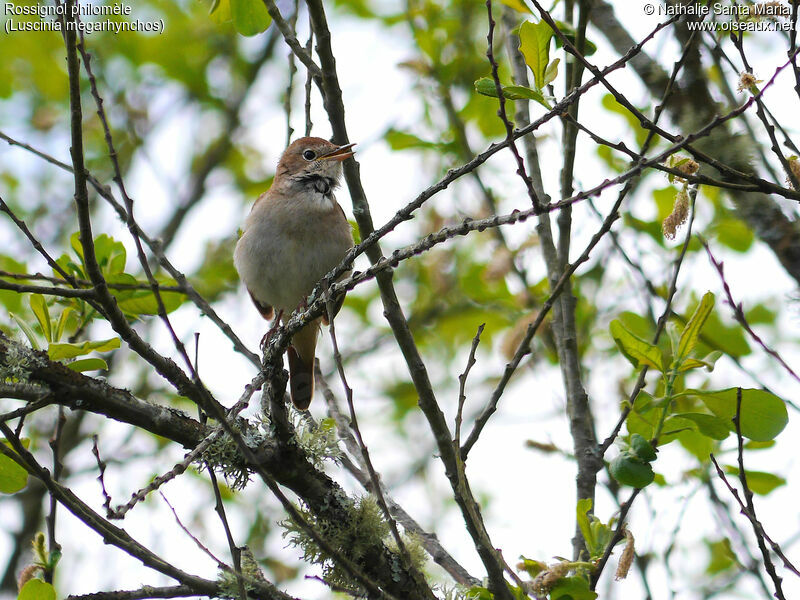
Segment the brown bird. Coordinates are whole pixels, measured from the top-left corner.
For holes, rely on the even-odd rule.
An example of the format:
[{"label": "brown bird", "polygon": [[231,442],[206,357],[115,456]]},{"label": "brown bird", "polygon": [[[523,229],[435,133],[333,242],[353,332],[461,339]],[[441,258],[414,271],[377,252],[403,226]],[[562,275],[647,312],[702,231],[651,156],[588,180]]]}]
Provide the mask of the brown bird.
[{"label": "brown bird", "polygon": [[[318,281],[339,264],[353,244],[351,227],[332,193],[339,183],[342,161],[353,155],[352,144],[338,146],[321,138],[305,137],[291,143],[281,156],[271,188],[257,199],[245,223],[244,231],[234,250],[234,264],[256,307],[265,319],[272,319],[274,312],[285,322],[296,307],[303,306]],[[292,403],[300,410],[308,409],[314,390],[313,366],[320,318],[294,333],[288,352]],[[340,308],[343,296],[336,308]]]}]

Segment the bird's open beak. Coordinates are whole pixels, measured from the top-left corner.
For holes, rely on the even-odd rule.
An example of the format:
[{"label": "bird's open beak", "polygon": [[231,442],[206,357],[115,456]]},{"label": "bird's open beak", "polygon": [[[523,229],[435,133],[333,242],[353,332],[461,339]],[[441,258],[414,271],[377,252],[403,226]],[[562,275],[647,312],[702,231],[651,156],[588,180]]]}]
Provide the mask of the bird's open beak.
[{"label": "bird's open beak", "polygon": [[342,161],[354,155],[354,151],[351,149],[357,144],[353,143],[352,143],[338,147],[331,151],[318,157],[318,160],[329,160]]}]

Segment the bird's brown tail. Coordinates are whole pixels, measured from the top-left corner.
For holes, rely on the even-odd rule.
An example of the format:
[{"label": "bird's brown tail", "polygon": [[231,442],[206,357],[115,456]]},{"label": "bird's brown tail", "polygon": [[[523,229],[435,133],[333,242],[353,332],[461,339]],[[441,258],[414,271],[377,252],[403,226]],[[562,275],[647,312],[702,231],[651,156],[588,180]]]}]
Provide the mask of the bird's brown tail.
[{"label": "bird's brown tail", "polygon": [[307,410],[313,397],[314,387],[313,361],[307,363],[299,356],[294,348],[290,346],[287,353],[289,366],[291,398],[294,405],[298,410]]},{"label": "bird's brown tail", "polygon": [[318,323],[311,323],[299,331],[293,336],[292,343],[287,352],[289,366],[291,399],[295,407],[302,411],[308,409],[314,393],[314,360],[316,340],[318,327]]}]

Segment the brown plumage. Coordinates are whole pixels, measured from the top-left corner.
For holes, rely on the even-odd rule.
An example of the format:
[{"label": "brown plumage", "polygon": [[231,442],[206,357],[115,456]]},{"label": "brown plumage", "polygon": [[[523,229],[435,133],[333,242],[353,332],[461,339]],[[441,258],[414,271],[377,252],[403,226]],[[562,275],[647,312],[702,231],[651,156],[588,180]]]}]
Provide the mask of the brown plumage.
[{"label": "brown plumage", "polygon": [[[304,137],[293,142],[281,156],[271,188],[258,198],[246,221],[244,232],[237,244],[234,254],[235,266],[260,314],[267,320],[277,311],[285,323],[293,311],[303,303],[321,278],[339,264],[353,244],[350,226],[333,193],[341,174],[341,161],[353,155],[352,145],[338,146],[320,138]],[[288,353],[291,397],[295,406],[302,410],[307,409],[313,396],[314,386],[313,369],[319,318],[295,333]]]}]

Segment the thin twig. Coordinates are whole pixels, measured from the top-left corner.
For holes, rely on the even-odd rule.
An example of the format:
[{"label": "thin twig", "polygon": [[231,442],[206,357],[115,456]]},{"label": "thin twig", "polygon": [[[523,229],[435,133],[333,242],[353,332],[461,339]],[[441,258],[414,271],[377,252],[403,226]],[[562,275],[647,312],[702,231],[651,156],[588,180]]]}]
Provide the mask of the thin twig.
[{"label": "thin twig", "polygon": [[[359,427],[353,400],[353,390],[348,384],[338,343],[335,330],[335,319],[336,309],[333,298],[327,293],[326,298],[326,307],[329,326],[329,332],[333,349],[333,355],[341,381],[345,391],[345,395],[350,415],[350,424],[355,436],[363,462],[367,469],[377,501],[390,527],[391,532],[397,545],[406,568],[418,582],[420,586],[428,587],[424,577],[414,564],[404,541],[397,528],[397,524],[390,511],[382,490],[379,477],[375,470]],[[431,598],[434,594],[428,589]]]},{"label": "thin twig", "polygon": [[113,514],[111,506],[111,497],[107,490],[105,483],[105,470],[107,465],[101,458],[98,445],[98,435],[94,434],[92,437],[92,454],[94,455],[98,468],[99,473],[97,479],[99,481],[104,501],[103,505],[106,510],[106,514],[109,516]]},{"label": "thin twig", "polygon": [[[469,574],[463,566],[459,564],[441,544],[436,535],[425,530],[393,499],[383,483],[379,480],[384,497],[394,518],[403,526],[404,530],[416,536],[428,554],[459,584],[469,587],[479,585],[480,581]],[[340,439],[343,440],[349,452],[356,458],[360,455],[359,447],[351,431],[349,421],[340,410],[337,400],[320,369],[318,364],[315,364],[315,378],[320,387],[328,407],[329,413],[336,423]],[[371,492],[373,483],[368,474],[352,462],[345,454],[342,458],[342,464],[365,489]]]},{"label": "thin twig", "polygon": [[466,366],[464,372],[458,377],[459,383],[458,405],[454,429],[454,446],[457,451],[461,451],[461,428],[463,416],[463,410],[466,399],[465,387],[469,372],[476,362],[475,355],[480,341],[480,337],[485,327],[485,323],[482,323],[478,328],[475,336],[472,342]]},{"label": "thin twig", "polygon": [[712,253],[708,241],[701,237],[700,240],[706,251],[709,260],[719,275],[727,300],[728,305],[730,306],[735,319],[751,337],[764,351],[775,359],[796,381],[800,382],[800,377],[785,361],[775,350],[766,345],[762,338],[755,333],[749,323],[744,312],[742,303],[736,303],[733,297],[729,284],[724,275],[724,266],[721,261],[717,261]]},{"label": "thin twig", "polygon": [[175,579],[181,583],[190,586],[197,594],[213,596],[218,592],[216,582],[206,580],[181,571],[139,543],[123,530],[114,526],[104,519],[76,496],[72,491],[54,480],[46,468],[40,465],[19,439],[4,423],[0,422],[0,429],[10,444],[11,449],[0,443],[0,453],[21,465],[43,483],[51,494],[71,512],[90,528],[100,534],[106,543],[113,544],[148,567]]},{"label": "thin twig", "polygon": [[318,65],[314,62],[309,52],[301,46],[296,37],[293,29],[286,21],[281,14],[274,0],[263,0],[269,14],[277,27],[283,36],[285,41],[292,51],[300,60],[314,79],[321,79],[322,75],[322,71]]},{"label": "thin twig", "polygon": [[[677,280],[687,252],[691,238],[695,214],[695,202],[698,188],[690,188],[690,215],[680,253],[675,260],[666,306],[658,322],[655,339],[657,340],[666,325],[674,296],[677,291]],[[642,488],[636,488],[631,493],[628,499],[620,506],[618,524],[601,558],[597,561],[595,569],[591,577],[591,588],[595,588],[604,568],[608,561],[616,545],[624,536],[624,529],[627,515],[632,505]],[[631,410],[636,397],[644,386],[644,382],[647,371],[647,365],[642,370],[629,400],[612,432],[600,446],[600,450],[603,454],[617,437]]]}]

